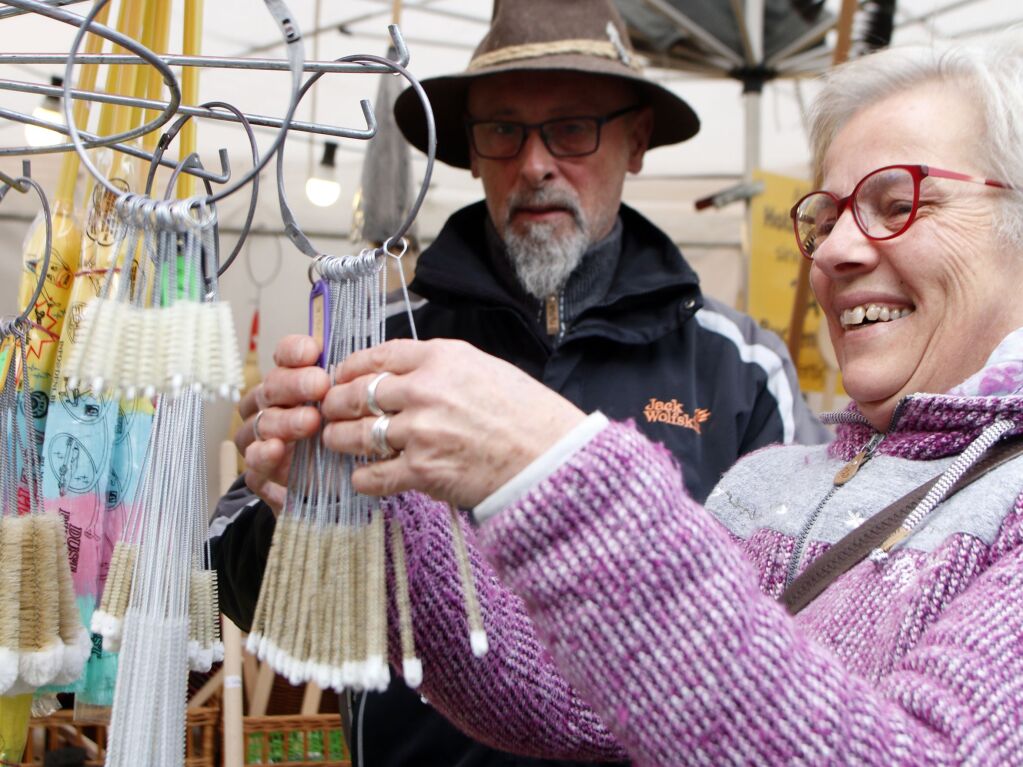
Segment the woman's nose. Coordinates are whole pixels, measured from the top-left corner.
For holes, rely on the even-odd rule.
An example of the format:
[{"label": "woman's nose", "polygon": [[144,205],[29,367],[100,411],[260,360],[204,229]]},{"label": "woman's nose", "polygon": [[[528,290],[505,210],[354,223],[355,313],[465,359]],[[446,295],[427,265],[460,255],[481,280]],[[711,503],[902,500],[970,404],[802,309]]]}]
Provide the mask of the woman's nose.
[{"label": "woman's nose", "polygon": [[850,205],[839,217],[826,239],[818,245],[813,256],[813,266],[821,270],[832,278],[851,276],[862,271],[868,271],[876,266],[878,257],[876,242],[870,239],[862,232],[855,219]]}]

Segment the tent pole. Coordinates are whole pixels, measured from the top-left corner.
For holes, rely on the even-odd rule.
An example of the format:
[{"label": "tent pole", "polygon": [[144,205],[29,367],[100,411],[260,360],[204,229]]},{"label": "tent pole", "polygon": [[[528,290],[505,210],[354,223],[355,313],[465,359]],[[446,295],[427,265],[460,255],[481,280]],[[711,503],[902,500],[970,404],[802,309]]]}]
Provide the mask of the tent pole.
[{"label": "tent pole", "polygon": [[[743,99],[745,118],[744,182],[748,185],[752,184],[753,174],[761,165],[761,122],[763,81],[750,78],[744,82]],[[764,48],[764,0],[746,0],[744,26],[752,59],[749,63],[750,67],[757,67],[763,62]],[[740,292],[737,303],[740,310],[746,312],[749,306],[749,277],[751,268],[753,223],[752,216],[752,198],[746,198],[742,241],[743,247]]]},{"label": "tent pole", "polygon": [[[809,300],[809,283],[810,261],[805,258],[801,260],[787,339],[787,346],[794,365],[798,368],[800,347]],[[851,46],[853,20],[857,4],[856,0],[843,0],[837,25],[838,36],[833,57],[833,66],[843,63],[848,57]]]}]

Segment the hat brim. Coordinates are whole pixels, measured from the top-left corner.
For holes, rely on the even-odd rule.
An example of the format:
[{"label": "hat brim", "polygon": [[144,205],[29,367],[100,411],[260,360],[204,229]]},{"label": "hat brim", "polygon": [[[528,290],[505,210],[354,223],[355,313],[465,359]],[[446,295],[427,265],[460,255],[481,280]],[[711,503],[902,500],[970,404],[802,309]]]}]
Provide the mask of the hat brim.
[{"label": "hat brim", "polygon": [[[535,60],[515,61],[472,72],[423,80],[421,84],[429,99],[434,113],[437,136],[436,159],[449,165],[465,169],[470,168],[470,154],[464,122],[466,97],[469,86],[475,80],[499,73],[512,71],[577,72],[616,78],[634,84],[640,91],[646,105],[652,108],[654,117],[650,148],[681,142],[693,137],[700,128],[699,118],[686,102],[671,91],[622,66],[619,62],[574,54],[542,57]],[[427,127],[422,105],[413,88],[409,87],[400,94],[394,105],[394,116],[405,138],[414,146],[425,153],[427,148]]]}]

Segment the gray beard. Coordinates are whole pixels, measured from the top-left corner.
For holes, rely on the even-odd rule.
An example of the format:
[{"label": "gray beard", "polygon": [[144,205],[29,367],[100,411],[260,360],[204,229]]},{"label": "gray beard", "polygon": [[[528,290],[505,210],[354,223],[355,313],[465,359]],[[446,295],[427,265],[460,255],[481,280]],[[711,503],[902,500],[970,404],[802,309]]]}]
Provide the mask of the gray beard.
[{"label": "gray beard", "polygon": [[565,284],[580,262],[589,245],[588,238],[582,228],[575,228],[567,235],[560,237],[554,235],[555,225],[550,223],[536,223],[528,227],[524,236],[510,230],[506,233],[505,242],[507,256],[515,271],[521,285],[528,294],[540,300],[558,292]]}]

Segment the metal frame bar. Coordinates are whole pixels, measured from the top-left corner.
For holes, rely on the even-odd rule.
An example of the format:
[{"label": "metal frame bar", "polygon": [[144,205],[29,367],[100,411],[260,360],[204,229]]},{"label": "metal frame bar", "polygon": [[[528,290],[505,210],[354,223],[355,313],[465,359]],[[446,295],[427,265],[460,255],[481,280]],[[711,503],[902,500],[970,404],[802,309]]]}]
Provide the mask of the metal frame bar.
[{"label": "metal frame bar", "polygon": [[804,51],[824,38],[835,26],[838,20],[829,16],[808,30],[802,35],[774,53],[767,59],[766,63],[769,68],[780,68],[787,57]]},{"label": "metal frame bar", "polygon": [[[23,15],[35,12],[30,10],[19,8],[7,8],[0,11],[0,20],[11,17]],[[45,4],[57,8],[82,2],[86,0],[40,0]]]},{"label": "metal frame bar", "polygon": [[[157,57],[169,66],[185,66],[205,68],[290,71],[289,61],[283,59],[254,59],[234,57],[213,57],[158,54]],[[392,74],[387,68],[369,64],[365,65],[322,61],[306,61],[303,66],[303,72],[340,74],[363,73]],[[122,64],[149,65],[146,61],[135,55],[106,53],[90,54],[75,54],[74,64],[98,64],[103,65]],[[0,54],[0,64],[57,64],[66,65],[68,58],[67,54],[21,53],[14,54]],[[397,48],[400,64],[406,67],[409,57],[407,48],[400,36],[402,46]]]},{"label": "metal frame bar", "polygon": [[696,38],[737,67],[741,66],[745,63],[739,55],[687,16],[665,0],[643,0],[645,4],[657,11]]},{"label": "metal frame bar", "polygon": [[[361,104],[367,125],[366,129],[344,128],[320,123],[293,121],[288,122],[289,130],[313,133],[321,135],[364,140],[372,138],[376,131],[376,121],[369,100],[361,100]],[[72,98],[118,105],[160,110],[166,109],[168,102],[98,92],[71,89]],[[0,89],[46,96],[61,97],[65,92],[62,87],[0,79]],[[217,120],[238,123],[239,119],[234,114],[197,107],[179,105],[175,113]],[[4,110],[3,116],[16,121],[30,124],[67,134],[66,126],[46,121],[21,113]],[[283,125],[283,120],[262,115],[251,115],[243,113],[252,125],[280,129]]]}]

